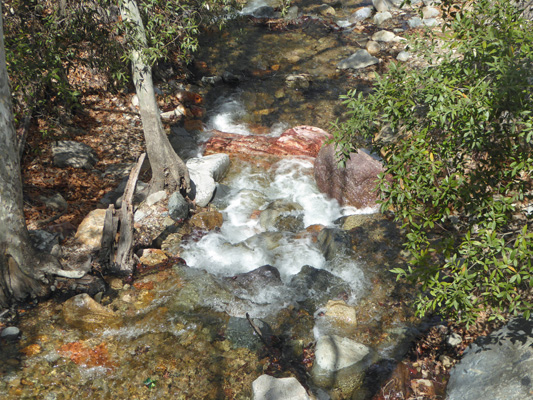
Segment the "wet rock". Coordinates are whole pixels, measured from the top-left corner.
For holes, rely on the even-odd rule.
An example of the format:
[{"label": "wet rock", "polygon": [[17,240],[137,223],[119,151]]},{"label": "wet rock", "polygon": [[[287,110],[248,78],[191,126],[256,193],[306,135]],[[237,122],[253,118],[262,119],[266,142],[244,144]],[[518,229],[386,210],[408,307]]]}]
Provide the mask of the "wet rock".
[{"label": "wet rock", "polygon": [[515,318],[502,328],[485,337],[478,338],[475,343],[466,349],[460,362],[451,370],[449,382],[447,388],[447,400],[497,399],[502,400],[519,400],[530,398],[533,388],[533,318],[526,320],[522,318]]},{"label": "wet rock", "polygon": [[189,159],[186,164],[189,170],[191,181],[191,192],[189,195],[196,203],[199,207],[205,207],[212,200],[216,187],[216,181],[221,180],[228,171],[230,160],[227,154],[217,153],[219,154],[213,154],[200,158]]},{"label": "wet rock", "polygon": [[215,192],[211,201],[211,203],[215,206],[219,208],[223,208],[227,206],[230,200],[231,200],[230,197],[232,190],[228,185],[217,183],[216,187]]},{"label": "wet rock", "polygon": [[318,246],[326,259],[327,260],[331,260],[338,256],[344,255],[350,253],[353,245],[351,237],[348,233],[341,229],[335,228],[325,228],[318,234],[317,241]]},{"label": "wet rock", "polygon": [[370,18],[373,12],[373,8],[371,7],[362,7],[357,10],[351,15],[349,20],[351,24],[355,23],[360,22],[366,19]]},{"label": "wet rock", "polygon": [[168,208],[169,216],[174,220],[181,220],[187,218],[189,213],[189,205],[187,202],[179,192],[174,192],[170,197],[168,203]]},{"label": "wet rock", "polygon": [[72,141],[56,141],[52,146],[53,162],[56,167],[70,167],[87,169],[91,169],[98,161],[95,151],[89,146],[83,143]]},{"label": "wet rock", "polygon": [[309,89],[311,82],[311,78],[309,74],[291,74],[286,77],[285,81],[287,86],[294,89],[305,90]]},{"label": "wet rock", "polygon": [[223,179],[229,169],[230,159],[228,155],[223,153],[217,153],[198,158],[189,159],[186,164],[189,170],[208,174],[217,182]]},{"label": "wet rock", "polygon": [[373,20],[376,25],[380,25],[384,22],[392,18],[392,14],[390,12],[386,11],[384,12],[380,12],[376,13]]},{"label": "wet rock", "polygon": [[[253,351],[257,351],[264,347],[264,344],[252,327],[247,318],[230,317],[225,333],[225,338],[232,343],[233,348],[243,347]],[[259,330],[263,337],[263,339],[269,341],[272,334],[272,331],[268,324],[261,320],[253,317],[252,321]]]},{"label": "wet rock", "polygon": [[400,37],[396,36],[393,32],[382,30],[377,32],[372,35],[372,39],[373,41],[382,42],[396,42],[400,41]]},{"label": "wet rock", "polygon": [[352,293],[349,284],[340,278],[325,270],[315,268],[311,266],[304,265],[300,272],[292,277],[289,286],[293,291],[298,302],[305,302],[306,307],[310,312],[314,313],[318,306],[325,304],[327,300],[332,299],[347,297]]},{"label": "wet rock", "polygon": [[342,325],[348,325],[352,327],[357,326],[357,321],[355,308],[348,305],[345,301],[341,300],[329,300],[323,309],[324,314],[324,318],[335,324]]},{"label": "wet rock", "polygon": [[372,221],[376,219],[375,214],[353,214],[355,215],[344,216],[335,222],[342,224],[342,229],[347,231],[362,226],[366,225]]},{"label": "wet rock", "polygon": [[1,340],[2,339],[9,340],[17,340],[19,337],[20,333],[20,329],[16,327],[12,326],[4,328],[1,332],[0,335]]},{"label": "wet rock", "polygon": [[320,15],[327,17],[334,16],[336,15],[336,13],[335,9],[331,6],[327,4],[323,4],[318,7],[318,11]]},{"label": "wet rock", "polygon": [[148,206],[152,206],[157,203],[167,198],[167,194],[166,191],[163,190],[155,193],[153,193],[147,197],[146,202]]},{"label": "wet rock", "polygon": [[342,69],[358,69],[367,67],[379,63],[379,59],[371,55],[367,50],[363,49],[358,49],[354,54],[347,58],[341,61],[337,64],[337,68]]},{"label": "wet rock", "polygon": [[269,375],[262,375],[254,381],[252,385],[253,387],[253,400],[285,400],[289,399],[294,400],[311,400],[304,387],[300,384],[296,378],[275,378]]},{"label": "wet rock", "polygon": [[84,219],[79,226],[74,238],[80,243],[92,249],[96,249],[100,248],[106,211],[105,209],[97,209],[90,212]]},{"label": "wet rock", "polygon": [[322,145],[326,139],[330,137],[330,134],[319,128],[308,126],[299,126],[286,130],[279,138],[260,135],[244,135],[214,131],[214,135],[210,138],[206,144],[206,155],[223,151],[239,158],[248,159],[254,156],[266,156],[270,155],[279,157],[292,156],[303,156],[316,157]]},{"label": "wet rock", "polygon": [[83,293],[73,297],[68,300],[63,304],[62,309],[63,317],[66,323],[71,326],[80,329],[90,331],[104,327],[117,327],[120,323],[120,317],[114,312],[98,303],[87,294]]},{"label": "wet rock", "polygon": [[297,203],[285,201],[286,200],[276,200],[268,205],[266,209],[261,212],[260,219],[260,223],[263,228],[267,230],[289,231],[294,233],[304,229],[303,218],[303,207]]},{"label": "wet rock", "polygon": [[193,215],[190,219],[190,224],[198,228],[210,231],[221,227],[223,223],[223,218],[222,214],[218,211],[206,211]]},{"label": "wet rock", "polygon": [[322,336],[317,342],[315,352],[315,362],[311,371],[311,375],[313,382],[318,386],[325,389],[335,388],[336,393],[342,394],[343,398],[349,398],[352,393],[362,386],[366,370],[373,361],[374,355],[371,349],[366,346],[346,338],[332,335],[330,336]]},{"label": "wet rock", "polygon": [[167,254],[163,250],[155,249],[143,249],[142,255],[139,260],[143,265],[150,266],[154,266],[163,262],[167,260],[168,258]]},{"label": "wet rock", "polygon": [[224,279],[232,285],[230,286],[245,288],[248,290],[252,290],[267,287],[280,286],[282,283],[279,271],[274,267],[269,265],[265,265],[246,273],[238,274],[230,278],[226,278]]},{"label": "wet rock", "polygon": [[258,18],[268,18],[266,19],[274,18],[278,18],[281,16],[279,12],[276,12],[274,8],[269,6],[264,6],[257,8],[250,13],[253,17]]},{"label": "wet rock", "polygon": [[377,176],[384,171],[382,164],[366,153],[360,150],[356,153],[352,153],[347,161],[344,169],[339,168],[333,144],[323,147],[315,161],[314,170],[314,174],[315,180],[320,191],[337,200],[341,205],[350,205],[358,208],[375,207],[377,198],[376,191],[376,186]]},{"label": "wet rock", "polygon": [[298,18],[299,10],[298,6],[294,5],[290,7],[285,16],[285,19],[288,20],[293,20],[297,18]]}]

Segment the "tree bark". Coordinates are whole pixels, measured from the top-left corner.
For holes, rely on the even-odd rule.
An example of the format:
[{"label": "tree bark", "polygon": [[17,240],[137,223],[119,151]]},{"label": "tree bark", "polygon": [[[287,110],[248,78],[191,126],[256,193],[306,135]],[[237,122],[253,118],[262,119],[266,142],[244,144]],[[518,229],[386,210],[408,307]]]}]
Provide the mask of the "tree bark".
[{"label": "tree bark", "polygon": [[13,120],[13,112],[6,63],[3,35],[3,27],[1,7],[0,2],[0,171],[0,308],[7,306],[15,301],[21,301],[29,297],[45,296],[49,292],[46,274],[60,271],[60,264],[55,258],[48,254],[39,254],[33,249],[25,223],[23,211],[22,183],[20,169],[20,163],[15,130]]},{"label": "tree bark", "polygon": [[138,7],[135,0],[124,0],[120,6],[121,14],[126,27],[128,39],[132,47],[131,55],[133,79],[139,101],[139,105],[148,156],[152,171],[152,180],[150,184],[150,192],[153,193],[165,189],[172,192],[178,189],[186,193],[190,192],[190,181],[188,169],[183,161],[174,151],[163,128],[159,110],[156,100],[153,83],[151,66],[147,63],[143,54],[143,49],[147,47],[147,41],[144,27]]}]

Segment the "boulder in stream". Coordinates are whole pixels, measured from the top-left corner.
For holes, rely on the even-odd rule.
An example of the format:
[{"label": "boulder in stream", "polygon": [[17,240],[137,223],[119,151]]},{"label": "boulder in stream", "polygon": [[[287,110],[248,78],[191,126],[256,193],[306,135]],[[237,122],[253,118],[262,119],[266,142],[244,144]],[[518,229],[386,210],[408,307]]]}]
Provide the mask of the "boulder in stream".
[{"label": "boulder in stream", "polygon": [[75,296],[63,303],[62,310],[64,319],[67,324],[73,327],[87,331],[93,331],[96,329],[104,327],[115,327],[121,324],[121,318],[111,310],[98,303],[86,293],[83,293]]},{"label": "boulder in stream", "polygon": [[320,191],[335,199],[342,205],[350,205],[357,208],[376,207],[377,194],[376,191],[377,186],[376,183],[378,175],[384,171],[382,163],[361,150],[351,154],[349,159],[346,162],[345,168],[339,168],[334,146],[330,144],[321,149],[315,161],[314,170],[314,174],[315,180]]}]

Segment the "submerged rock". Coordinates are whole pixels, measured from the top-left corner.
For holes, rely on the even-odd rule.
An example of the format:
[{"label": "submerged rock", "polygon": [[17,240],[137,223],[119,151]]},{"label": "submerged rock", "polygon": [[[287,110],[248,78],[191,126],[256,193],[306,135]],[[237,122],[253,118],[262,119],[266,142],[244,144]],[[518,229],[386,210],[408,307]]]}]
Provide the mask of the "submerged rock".
[{"label": "submerged rock", "polygon": [[214,210],[212,211],[207,211],[201,212],[192,216],[190,220],[190,224],[197,228],[198,228],[210,231],[221,227],[223,223],[223,215],[218,211]]},{"label": "submerged rock", "polygon": [[341,61],[337,64],[337,68],[342,69],[358,69],[373,65],[379,63],[379,59],[371,55],[367,50],[363,49],[358,49],[354,54],[347,58]]},{"label": "submerged rock", "polygon": [[300,384],[296,378],[277,378],[267,375],[262,375],[253,382],[253,400],[308,400],[312,399],[308,396],[304,387]]},{"label": "submerged rock", "polygon": [[65,302],[62,307],[63,317],[66,323],[71,326],[80,329],[90,331],[103,327],[115,327],[121,323],[120,318],[116,313],[98,303],[87,294],[83,293],[73,297]]},{"label": "submerged rock", "polygon": [[[226,339],[230,341],[234,348],[244,347],[252,351],[258,351],[265,345],[257,334],[247,318],[231,317],[228,323],[225,333]],[[253,317],[252,321],[257,329],[259,330],[264,340],[268,342],[272,334],[272,331],[268,324],[261,320]]]},{"label": "submerged rock", "polygon": [[266,209],[261,212],[260,219],[260,223],[263,228],[267,230],[287,231],[295,233],[303,229],[304,228],[303,217],[303,208],[300,204],[283,200],[276,200],[269,204]]}]

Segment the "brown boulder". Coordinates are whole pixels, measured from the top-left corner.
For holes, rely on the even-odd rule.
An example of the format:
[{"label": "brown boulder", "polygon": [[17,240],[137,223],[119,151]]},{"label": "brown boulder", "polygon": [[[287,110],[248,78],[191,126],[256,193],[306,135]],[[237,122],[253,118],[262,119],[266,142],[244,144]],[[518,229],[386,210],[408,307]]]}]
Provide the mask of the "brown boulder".
[{"label": "brown boulder", "polygon": [[359,208],[372,207],[376,206],[377,194],[376,190],[377,186],[376,182],[378,174],[384,171],[382,163],[376,160],[366,153],[360,150],[350,155],[350,159],[347,160],[345,168],[339,168],[335,151],[334,146],[330,144],[321,149],[315,161],[314,170],[314,174],[315,180],[320,191],[335,199],[342,205],[347,205]]},{"label": "brown boulder", "polygon": [[210,154],[223,152],[239,158],[247,159],[257,156],[274,156],[278,157],[297,156],[301,156],[316,157],[322,145],[326,139],[330,137],[330,134],[319,128],[308,126],[299,126],[288,129],[280,137],[273,137],[261,135],[242,135],[216,131],[206,144],[205,154]]}]

